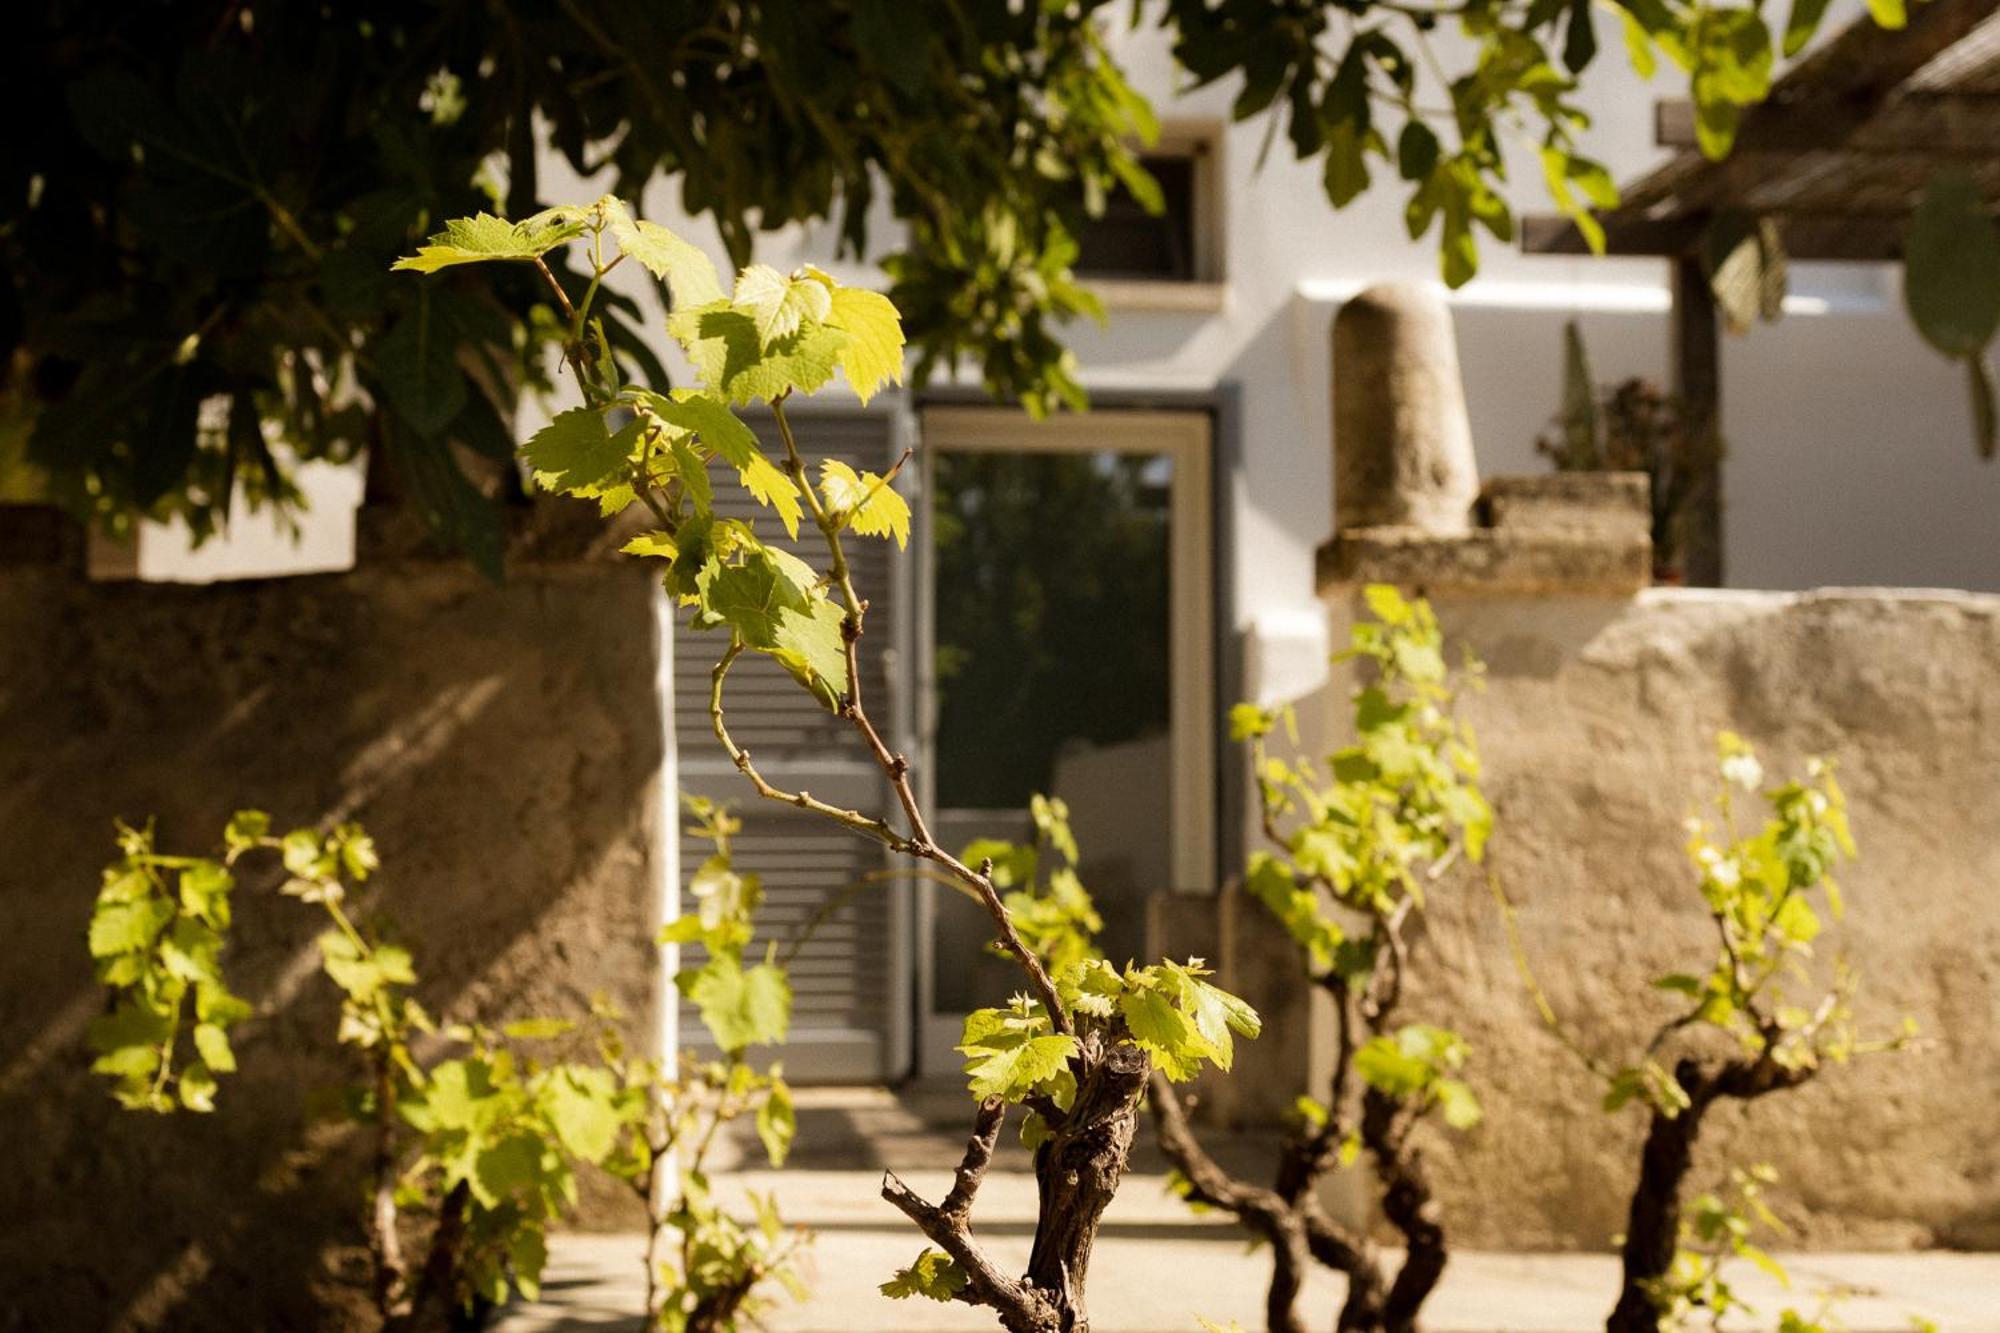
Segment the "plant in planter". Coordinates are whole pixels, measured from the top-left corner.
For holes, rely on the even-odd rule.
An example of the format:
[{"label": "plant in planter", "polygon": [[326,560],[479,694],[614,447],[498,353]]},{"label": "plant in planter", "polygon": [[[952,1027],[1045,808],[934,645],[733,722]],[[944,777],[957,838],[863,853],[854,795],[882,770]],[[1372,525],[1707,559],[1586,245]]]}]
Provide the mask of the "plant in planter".
[{"label": "plant in planter", "polygon": [[[1410,1329],[1446,1266],[1446,1237],[1423,1159],[1424,1126],[1436,1116],[1455,1129],[1468,1129],[1481,1118],[1478,1101],[1460,1075],[1468,1052],[1458,1035],[1434,1024],[1404,1021],[1400,1011],[1414,961],[1412,930],[1432,888],[1459,858],[1480,859],[1493,816],[1479,789],[1477,745],[1452,710],[1460,684],[1447,668],[1440,629],[1428,604],[1375,585],[1364,594],[1375,618],[1355,625],[1347,657],[1370,663],[1374,674],[1353,693],[1355,742],[1319,764],[1273,756],[1268,738],[1290,715],[1245,704],[1233,710],[1233,732],[1251,744],[1264,832],[1273,849],[1253,854],[1245,888],[1277,918],[1297,946],[1305,976],[1332,1001],[1335,1019],[1333,1072],[1325,1101],[1303,1096],[1267,1188],[1233,1178],[1202,1149],[1172,1088],[1156,1084],[1153,1103],[1161,1146],[1177,1169],[1176,1187],[1191,1203],[1225,1211],[1271,1246],[1274,1268],[1266,1303],[1266,1325],[1276,1333],[1298,1333],[1309,1325],[1296,1308],[1309,1260],[1344,1272],[1349,1288],[1336,1324],[1341,1330]],[[1368,1233],[1337,1224],[1317,1196],[1322,1178],[1365,1153],[1378,1179],[1381,1211],[1405,1240],[1406,1255],[1392,1272]]]},{"label": "plant in planter", "polygon": [[[367,915],[353,910],[355,891],[379,866],[373,843],[357,824],[272,835],[267,815],[245,810],[230,820],[218,857],[163,854],[149,829],[119,828],[120,858],[107,868],[89,927],[89,948],[111,1000],[88,1037],[123,1106],[150,1112],[213,1111],[222,1078],[238,1067],[232,1030],[253,1016],[252,1006],[229,990],[222,964],[243,864],[277,854],[285,893],[324,912],[329,928],[316,940],[323,972],[341,993],[338,1041],[359,1053],[367,1078],[341,1096],[339,1110],[370,1138],[370,1180],[367,1222],[374,1302],[386,1329],[422,1332],[453,1327],[465,1310],[538,1290],[549,1228],[576,1200],[576,1173],[588,1163],[632,1183],[654,1217],[647,1257],[648,1309],[657,1327],[679,1333],[729,1333],[760,1308],[767,1284],[799,1285],[790,1261],[799,1237],[785,1231],[768,1199],[746,1223],[715,1204],[701,1172],[703,1152],[723,1123],[752,1114],[775,1166],[783,1160],[794,1125],[789,1094],[776,1068],[760,1073],[745,1059],[748,1046],[783,1039],[791,995],[782,973],[740,967],[757,898],[754,880],[729,871],[725,813],[696,810],[719,850],[701,871],[716,888],[674,934],[709,944],[708,960],[680,975],[726,1055],[666,1072],[626,1052],[614,1012],[600,1004],[590,1018],[596,1058],[545,1060],[535,1053],[579,1026],[566,1018],[529,1018],[498,1025],[438,1023],[416,999],[413,954]],[[659,1172],[679,1166],[672,1206],[653,1211]],[[679,1266],[657,1261],[666,1228],[680,1235]]]},{"label": "plant in planter", "polygon": [[[1833,869],[1856,851],[1846,818],[1844,798],[1830,765],[1814,759],[1803,777],[1764,789],[1764,770],[1750,745],[1725,731],[1718,741],[1719,788],[1711,819],[1690,819],[1688,852],[1718,948],[1704,968],[1659,976],[1653,986],[1681,1001],[1634,1058],[1619,1065],[1600,1060],[1567,1032],[1528,968],[1516,935],[1517,960],[1546,1023],[1606,1086],[1605,1109],[1640,1108],[1648,1121],[1622,1249],[1622,1289],[1606,1326],[1614,1333],[1677,1327],[1690,1311],[1724,1305],[1734,1299],[1718,1288],[1712,1252],[1716,1244],[1757,1261],[1766,1257],[1744,1246],[1748,1224],[1739,1212],[1704,1195],[1690,1219],[1682,1201],[1700,1132],[1708,1114],[1727,1100],[1747,1102],[1797,1087],[1859,1054],[1906,1049],[1917,1038],[1913,1022],[1886,1040],[1861,1038],[1852,1012],[1853,974],[1837,959],[1828,978],[1815,978],[1809,967],[1828,915],[1838,921],[1844,907]],[[1739,824],[1736,791],[1761,796],[1765,816],[1748,832]],[[1769,1182],[1756,1174],[1738,1173],[1736,1194]],[[1810,1328],[1807,1317],[1786,1310],[1787,1327]],[[1514,909],[1503,902],[1511,934]]]},{"label": "plant in planter", "polygon": [[[1027,991],[968,1018],[962,1045],[977,1107],[972,1135],[947,1196],[933,1204],[889,1174],[881,1192],[935,1245],[895,1278],[892,1292],[983,1305],[1012,1333],[1087,1331],[1086,1280],[1099,1220],[1123,1177],[1139,1105],[1154,1067],[1187,1079],[1207,1061],[1228,1067],[1234,1034],[1254,1035],[1258,1020],[1246,1005],[1209,984],[1198,966],[1113,967],[1095,958],[1052,969],[1022,936],[988,859],[972,865],[937,844],[911,782],[909,761],[885,744],[862,695],[859,657],[868,608],[855,589],[845,544],[852,536],[907,540],[911,515],[889,474],[864,473],[829,458],[812,475],[785,408],[793,394],[812,394],[842,373],[863,401],[901,374],[903,335],[896,308],[880,294],[841,285],[810,265],[788,275],[755,263],[741,271],[726,294],[711,263],[694,247],[608,198],[586,207],[554,209],[516,224],[485,216],[455,221],[400,267],[429,272],[469,262],[524,262],[541,270],[560,313],[563,353],[583,400],[525,443],[522,453],[542,486],[596,502],[609,514],[641,504],[654,524],[624,549],[662,562],[664,586],[720,644],[708,701],[713,733],[756,794],[838,824],[953,884],[990,914],[997,945],[1020,966]],[[729,672],[746,652],[772,657],[821,705],[855,727],[895,795],[895,812],[863,812],[773,785],[731,733],[724,705]],[[626,383],[591,308],[606,273],[629,257],[669,285],[674,304],[667,326],[697,370],[697,384],[663,393]],[[1010,1104],[1027,1106],[1041,1202],[1028,1272],[1018,1278],[1000,1270],[971,1234],[970,1213]],[[817,566],[751,524],[714,513],[711,465],[731,469],[792,539],[808,524],[824,562]],[[583,246],[593,274],[575,299],[551,274],[542,255],[571,242]],[[780,463],[767,456],[734,409],[766,403],[784,447]]]},{"label": "plant in planter", "polygon": [[1721,446],[1704,442],[1686,429],[1682,399],[1639,377],[1608,386],[1599,386],[1592,377],[1587,352],[1576,322],[1566,323],[1562,408],[1535,447],[1561,471],[1636,471],[1648,476],[1655,580],[1664,583],[1678,583],[1683,575],[1685,511],[1707,463],[1703,453]]}]

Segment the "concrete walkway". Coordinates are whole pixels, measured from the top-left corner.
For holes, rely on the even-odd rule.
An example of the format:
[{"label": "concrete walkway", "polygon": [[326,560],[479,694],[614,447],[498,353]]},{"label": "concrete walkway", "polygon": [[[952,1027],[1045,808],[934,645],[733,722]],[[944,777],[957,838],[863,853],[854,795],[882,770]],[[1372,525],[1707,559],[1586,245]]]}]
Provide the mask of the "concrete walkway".
[{"label": "concrete walkway", "polygon": [[[1192,1216],[1155,1173],[1134,1172],[1107,1215],[1093,1262],[1089,1289],[1094,1333],[1161,1333],[1197,1329],[1196,1316],[1259,1330],[1268,1263],[1227,1220]],[[923,1249],[922,1239],[877,1194],[880,1171],[827,1166],[731,1173],[722,1188],[776,1189],[786,1219],[816,1232],[807,1263],[812,1299],[803,1306],[784,1299],[766,1323],[776,1333],[993,1330],[988,1313],[966,1306],[883,1299],[876,1287]],[[1913,1316],[1926,1317],[1947,1333],[2000,1332],[2000,1254],[1818,1254],[1787,1257],[1794,1287],[1789,1293],[1745,1263],[1731,1277],[1761,1318],[1732,1320],[1734,1329],[1773,1328],[1787,1304],[1810,1314],[1826,1293],[1843,1292],[1834,1313],[1854,1333],[1911,1329]],[[1612,1256],[1458,1253],[1425,1312],[1429,1331],[1556,1333],[1601,1329],[1617,1280]],[[642,1241],[635,1235],[575,1235],[556,1239],[541,1302],[513,1307],[494,1325],[499,1333],[637,1330],[643,1298]],[[996,1171],[981,1189],[974,1226],[989,1250],[1017,1270],[1025,1265],[1035,1211],[1033,1178],[1019,1171]],[[1343,1288],[1338,1276],[1316,1269],[1301,1306],[1312,1326],[1329,1328]],[[949,1171],[929,1167],[902,1172],[912,1186],[935,1200],[949,1187]]]}]

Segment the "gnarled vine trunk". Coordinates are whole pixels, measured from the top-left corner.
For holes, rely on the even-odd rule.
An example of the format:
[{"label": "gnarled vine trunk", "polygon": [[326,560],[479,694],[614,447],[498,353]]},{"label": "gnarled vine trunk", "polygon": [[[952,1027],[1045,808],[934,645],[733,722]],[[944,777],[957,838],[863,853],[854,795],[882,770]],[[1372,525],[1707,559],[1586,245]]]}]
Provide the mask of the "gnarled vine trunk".
[{"label": "gnarled vine trunk", "polygon": [[1441,1207],[1434,1197],[1422,1154],[1405,1141],[1415,1121],[1404,1101],[1370,1087],[1363,1096],[1360,1134],[1383,1185],[1381,1204],[1385,1218],[1404,1236],[1406,1257],[1382,1302],[1377,1326],[1389,1333],[1408,1333],[1415,1329],[1418,1312],[1441,1278],[1448,1259]]},{"label": "gnarled vine trunk", "polygon": [[1706,1065],[1691,1056],[1677,1062],[1673,1075],[1689,1103],[1672,1117],[1654,1108],[1642,1151],[1641,1172],[1629,1209],[1626,1238],[1621,1253],[1623,1270],[1620,1296],[1607,1322],[1607,1333],[1657,1333],[1661,1325],[1658,1307],[1646,1288],[1669,1273],[1680,1244],[1681,1195],[1705,1114],[1719,1098],[1728,1097],[1746,1101],[1805,1082],[1814,1072],[1813,1066],[1784,1066],[1775,1061],[1768,1046],[1759,1057]]},{"label": "gnarled vine trunk", "polygon": [[1114,1045],[1091,1054],[1074,1102],[1034,1157],[1040,1203],[1037,1226],[1026,1279],[1035,1288],[1052,1296],[1063,1319],[1058,1328],[1086,1333],[1089,1326],[1084,1294],[1087,1272],[1101,1218],[1121,1182],[1136,1129],[1139,1103],[1150,1073],[1150,1062],[1143,1050],[1130,1045]]}]

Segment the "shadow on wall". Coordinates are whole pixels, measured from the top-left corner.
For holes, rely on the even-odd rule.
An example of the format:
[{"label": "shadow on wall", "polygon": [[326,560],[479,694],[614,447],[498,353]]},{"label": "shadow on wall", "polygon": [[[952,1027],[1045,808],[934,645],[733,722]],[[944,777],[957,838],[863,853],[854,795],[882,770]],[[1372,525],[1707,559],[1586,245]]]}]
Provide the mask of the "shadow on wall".
[{"label": "shadow on wall", "polygon": [[[228,966],[237,989],[258,1004],[213,1115],[162,1118],[120,1111],[89,1067],[82,1034],[100,999],[82,939],[101,866],[113,857],[112,819],[157,816],[163,847],[209,850],[235,807],[264,807],[280,826],[355,818],[367,823],[383,854],[379,906],[416,948],[423,1004],[456,1019],[582,1011],[600,990],[643,1026],[653,963],[647,938],[655,781],[660,755],[649,584],[611,565],[518,569],[504,588],[451,565],[396,563],[344,575],[198,588],[89,584],[48,569],[0,571],[0,919],[10,953],[0,981],[0,1136],[14,1147],[0,1185],[0,1329],[340,1327],[342,1307],[365,1300],[366,1256],[360,1245],[362,1155],[354,1135],[308,1115],[308,1097],[354,1073],[332,1042],[337,1004],[317,970],[315,917],[276,895],[277,873],[245,875]],[[606,1183],[586,1196],[586,1219],[631,1221]]]}]

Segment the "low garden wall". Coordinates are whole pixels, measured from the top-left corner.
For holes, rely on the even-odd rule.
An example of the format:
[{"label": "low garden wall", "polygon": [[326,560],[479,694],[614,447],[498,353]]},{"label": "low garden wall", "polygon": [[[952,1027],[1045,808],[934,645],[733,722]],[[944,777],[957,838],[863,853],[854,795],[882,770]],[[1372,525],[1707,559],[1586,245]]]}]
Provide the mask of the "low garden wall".
[{"label": "low garden wall", "polygon": [[[582,1012],[600,990],[644,1028],[654,963],[647,942],[662,735],[653,677],[651,586],[641,571],[614,563],[517,564],[499,587],[457,564],[391,558],[347,574],[198,588],[89,582],[47,566],[0,567],[0,1006],[0,1328],[47,1330],[129,1326],[306,1328],[323,1318],[341,1277],[366,1277],[360,1249],[323,1249],[326,1236],[354,1236],[361,1143],[307,1113],[309,1095],[353,1075],[332,1039],[337,1008],[311,946],[320,922],[275,892],[277,874],[244,877],[228,966],[237,989],[257,1004],[214,1115],[161,1118],[120,1111],[88,1066],[81,1033],[101,1001],[82,939],[101,866],[114,856],[111,819],[157,816],[163,848],[209,849],[234,807],[264,807],[280,825],[361,819],[381,848],[380,902],[416,948],[424,1005],[454,1018]],[[585,1205],[585,1221],[637,1225],[637,1211],[602,1187]]]},{"label": "low garden wall", "polygon": [[[1821,938],[1820,963],[1843,949],[1861,977],[1856,1009],[1863,1026],[1890,1035],[1906,1013],[1919,1022],[1930,1047],[1830,1069],[1804,1089],[1716,1110],[1698,1147],[1696,1184],[1722,1179],[1729,1165],[1768,1161],[1782,1173],[1779,1209],[1798,1229],[1790,1243],[1817,1247],[2000,1246],[2000,898],[2000,597],[1949,592],[1832,590],[1804,594],[1655,590],[1631,598],[1466,596],[1435,599],[1447,637],[1487,663],[1487,689],[1468,700],[1499,821],[1488,864],[1518,908],[1525,948],[1554,1005],[1588,1048],[1622,1063],[1669,1013],[1669,998],[1648,986],[1662,972],[1705,970],[1715,942],[1683,853],[1685,819],[1714,793],[1714,733],[1731,727],[1757,745],[1774,780],[1817,754],[1836,761],[1862,856],[1839,874],[1848,904],[1846,921]],[[1455,1243],[1489,1248],[1602,1247],[1623,1230],[1643,1117],[1599,1113],[1600,1089],[1540,1026],[1517,975],[1495,900],[1481,878],[1459,877],[1431,903],[1422,983],[1403,1007],[1408,1019],[1431,1016],[1467,1035],[1486,1122],[1431,1155]],[[1329,589],[1331,641],[1343,643],[1355,609],[1350,589]],[[1323,719],[1344,718],[1349,680],[1341,670],[1320,701]]]}]

